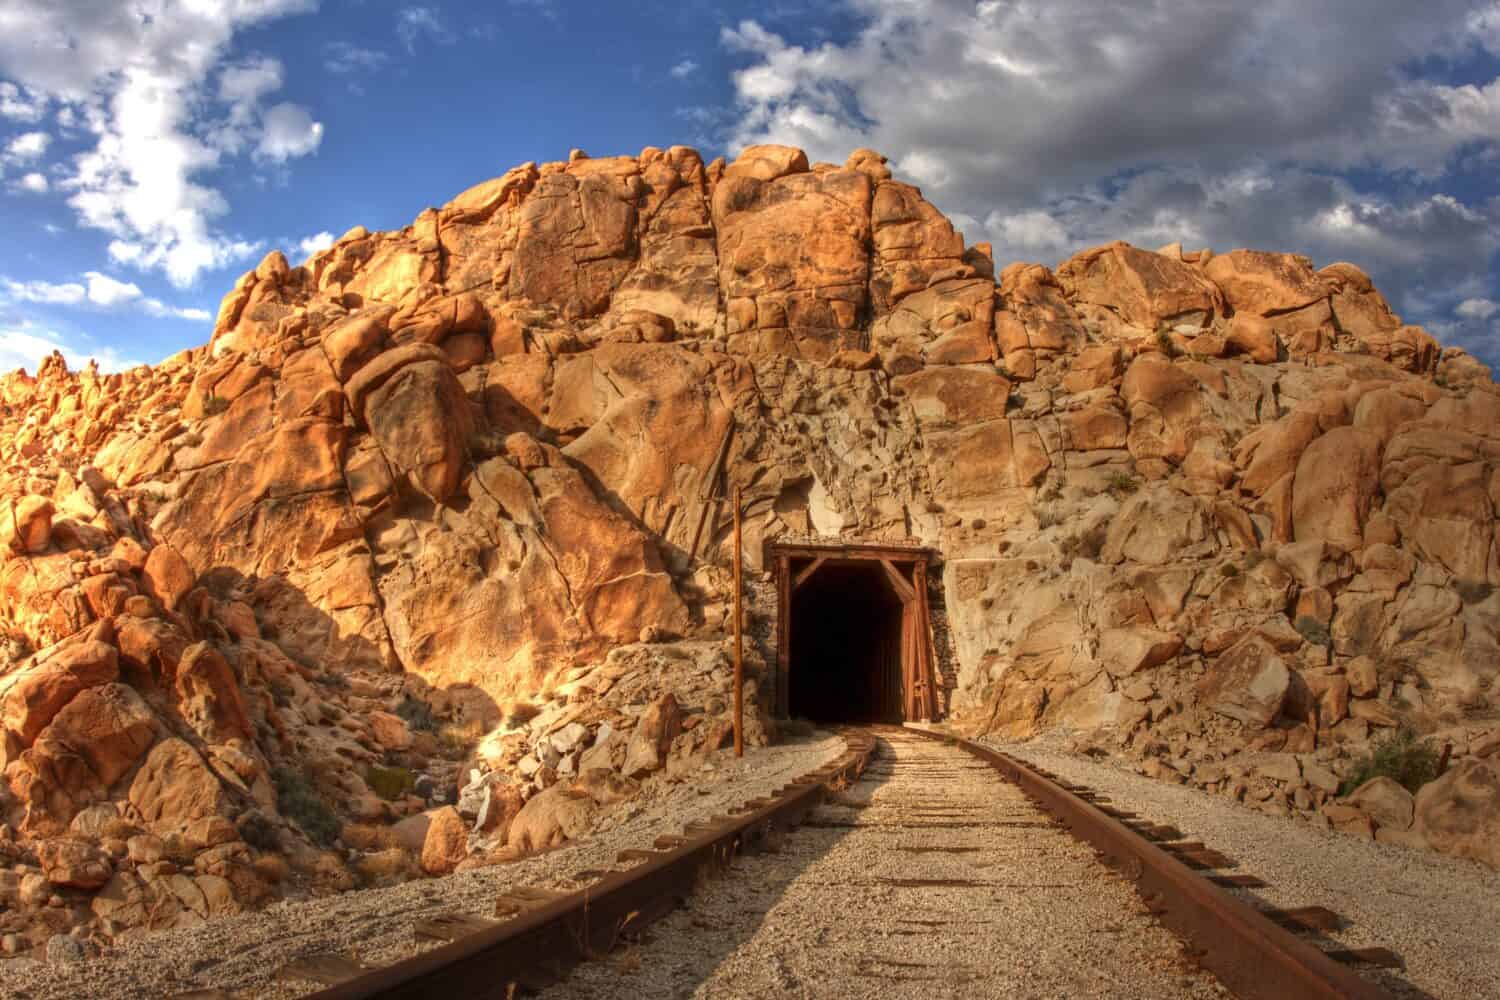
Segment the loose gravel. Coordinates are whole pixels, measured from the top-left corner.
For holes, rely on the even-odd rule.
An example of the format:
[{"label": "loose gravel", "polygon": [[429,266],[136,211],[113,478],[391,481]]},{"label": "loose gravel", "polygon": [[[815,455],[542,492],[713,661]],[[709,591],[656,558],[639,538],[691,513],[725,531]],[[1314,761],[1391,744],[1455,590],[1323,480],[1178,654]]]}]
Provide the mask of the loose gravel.
[{"label": "loose gravel", "polygon": [[715,998],[878,998],[882,1000],[990,997],[1217,997],[1227,995],[1213,977],[1184,963],[1180,942],[1147,915],[1131,888],[989,768],[958,748],[896,731],[881,733],[880,756],[853,787],[817,810],[772,853],[740,858],[731,876],[708,882],[680,909],[645,932],[645,940],[576,969],[568,980],[543,993],[550,1000],[635,996]]},{"label": "loose gravel", "polygon": [[1341,947],[1387,947],[1405,959],[1406,971],[1397,975],[1362,969],[1396,995],[1453,998],[1500,997],[1500,873],[1474,862],[1407,847],[1377,843],[1315,828],[1304,822],[1266,815],[1198,790],[1148,779],[1112,763],[1095,761],[1060,749],[1061,736],[1021,744],[991,743],[994,747],[1110,797],[1114,806],[1137,813],[1144,820],[1175,826],[1189,839],[1200,841],[1238,861],[1236,872],[1254,874],[1271,885],[1239,894],[1276,907],[1323,905],[1351,921],[1349,927],[1328,936]]},{"label": "loose gravel", "polygon": [[0,963],[0,997],[22,1000],[78,1000],[92,997],[156,999],[214,987],[243,998],[295,997],[317,989],[316,983],[277,981],[277,972],[296,959],[319,953],[340,953],[374,966],[390,964],[439,943],[414,938],[413,924],[437,914],[459,912],[491,918],[496,897],[521,885],[572,889],[571,874],[612,866],[620,849],[648,847],[661,832],[680,833],[684,823],[711,818],[752,798],[765,796],[844,752],[844,739],[821,731],[808,739],[767,748],[750,748],[740,761],[726,754],[714,758],[715,770],[680,784],[653,778],[640,798],[616,809],[589,839],[518,862],[398,885],[301,901],[286,901],[255,913],[219,919],[197,927],[146,934],[127,940],[100,956],[69,964],[47,964],[24,957]]}]

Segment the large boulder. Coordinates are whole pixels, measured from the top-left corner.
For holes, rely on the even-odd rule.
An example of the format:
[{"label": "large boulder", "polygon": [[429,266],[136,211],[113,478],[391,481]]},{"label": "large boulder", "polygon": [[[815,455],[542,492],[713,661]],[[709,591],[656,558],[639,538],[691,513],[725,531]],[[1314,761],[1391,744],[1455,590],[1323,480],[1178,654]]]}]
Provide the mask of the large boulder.
[{"label": "large boulder", "polygon": [[58,713],[82,691],[115,680],[119,675],[118,656],[116,648],[103,640],[74,643],[47,658],[40,658],[18,671],[0,679],[0,717],[5,729],[16,734],[23,745],[29,746]]},{"label": "large boulder", "polygon": [[129,790],[129,800],[149,827],[161,836],[180,832],[195,821],[216,815],[229,815],[233,801],[217,777],[194,748],[182,739],[172,738],[157,744],[148,756],[133,780]]},{"label": "large boulder", "polygon": [[1122,242],[1115,242],[1081,252],[1058,267],[1057,277],[1072,299],[1105,307],[1141,331],[1154,334],[1163,324],[1190,323],[1194,326],[1204,326],[1219,309],[1219,295],[1211,282],[1206,280],[1199,271],[1179,259],[1137,248]]},{"label": "large boulder", "polygon": [[571,784],[564,783],[552,786],[533,796],[518,813],[510,825],[506,845],[522,852],[542,851],[581,837],[593,827],[599,807],[587,793],[574,789]]},{"label": "large boulder", "polygon": [[1439,851],[1461,857],[1472,858],[1500,870],[1500,768],[1492,761],[1472,759],[1457,764],[1441,777],[1421,788],[1416,797],[1414,830],[1425,838],[1428,844]]},{"label": "large boulder", "polygon": [[1405,831],[1412,827],[1415,804],[1413,796],[1407,789],[1391,778],[1380,776],[1363,783],[1344,799],[1345,804],[1358,808],[1372,818],[1380,830]]},{"label": "large boulder", "polygon": [[1197,693],[1200,701],[1214,712],[1237,720],[1251,728],[1265,728],[1277,717],[1287,697],[1292,675],[1286,664],[1274,647],[1258,634],[1251,634],[1218,656],[1197,684]]},{"label": "large boulder", "polygon": [[445,874],[454,870],[467,855],[468,824],[453,806],[446,806],[431,814],[421,849],[421,866],[424,871],[432,875]]},{"label": "large boulder", "polygon": [[21,554],[40,554],[47,549],[51,539],[53,517],[55,510],[53,503],[46,498],[33,495],[23,497],[11,507],[0,509],[0,545],[7,545],[14,552]]},{"label": "large boulder", "polygon": [[368,397],[364,414],[384,455],[398,473],[407,476],[413,487],[439,503],[449,499],[459,485],[467,455],[467,441],[474,427],[467,397],[447,362],[421,361],[399,369]]},{"label": "large boulder", "polygon": [[682,715],[674,695],[668,692],[652,703],[642,715],[628,743],[622,771],[626,776],[636,778],[642,777],[663,767],[672,744],[681,729]]},{"label": "large boulder", "polygon": [[1381,447],[1379,439],[1371,433],[1352,427],[1338,427],[1327,432],[1309,445],[1299,458],[1293,488],[1292,515],[1296,541],[1323,540],[1350,552],[1362,548],[1364,523],[1379,487]]}]

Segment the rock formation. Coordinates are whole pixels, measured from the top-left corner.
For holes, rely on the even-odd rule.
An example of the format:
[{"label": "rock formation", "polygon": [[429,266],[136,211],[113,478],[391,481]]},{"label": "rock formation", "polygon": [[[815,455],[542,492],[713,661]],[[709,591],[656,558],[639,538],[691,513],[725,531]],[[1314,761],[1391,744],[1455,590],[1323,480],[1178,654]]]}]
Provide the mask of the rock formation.
[{"label": "rock formation", "polygon": [[[726,491],[746,488],[746,551],[753,584],[763,542],[777,538],[918,539],[942,555],[932,581],[946,714],[970,731],[1015,737],[1068,727],[1157,774],[1283,810],[1487,858],[1474,831],[1496,824],[1496,676],[1500,669],[1500,394],[1483,365],[1400,320],[1358,267],[1286,254],[1101,246],[1057,267],[995,261],[867,149],[840,167],[767,145],[707,165],[688,148],[517,167],[386,234],[356,228],[298,267],[272,252],[224,297],[209,345],[119,375],[68,371],[59,356],[0,380],[0,618],[10,651],[0,667],[0,849],[28,874],[0,873],[1,929],[37,936],[84,921],[101,936],[226,913],[300,886],[344,887],[371,872],[311,843],[382,853],[394,845],[350,826],[399,821],[392,836],[430,873],[558,843],[647,778],[725,742],[724,638],[730,599]],[[1457,770],[1413,803],[1335,804],[1339,770],[1380,731],[1403,723],[1450,745]],[[760,657],[751,659],[752,739],[765,740]],[[752,588],[752,633],[776,616]]]}]

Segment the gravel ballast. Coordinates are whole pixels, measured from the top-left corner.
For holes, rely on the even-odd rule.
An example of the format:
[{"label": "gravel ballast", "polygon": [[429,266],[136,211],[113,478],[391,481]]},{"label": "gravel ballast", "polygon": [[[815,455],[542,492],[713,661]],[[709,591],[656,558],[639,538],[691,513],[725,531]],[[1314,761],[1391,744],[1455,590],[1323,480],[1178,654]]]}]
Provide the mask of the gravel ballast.
[{"label": "gravel ballast", "polygon": [[1257,875],[1270,885],[1243,894],[1278,908],[1323,905],[1349,920],[1349,926],[1328,936],[1344,947],[1387,947],[1406,960],[1404,974],[1368,973],[1397,995],[1453,998],[1500,997],[1500,874],[1478,863],[1413,848],[1373,842],[1315,828],[1306,822],[1267,815],[1200,791],[1147,778],[1110,763],[1092,760],[1058,749],[1059,738],[1025,743],[989,743],[998,749],[1109,796],[1114,806],[1137,813],[1141,819],[1177,827],[1187,839],[1201,841],[1238,862],[1237,872]]},{"label": "gravel ballast", "polygon": [[680,909],[647,930],[643,940],[575,970],[567,981],[543,993],[550,1000],[636,996],[714,998],[878,998],[882,1000],[993,997],[1217,997],[1227,995],[1213,977],[1184,963],[1179,941],[1147,915],[1130,887],[988,767],[958,748],[909,734],[881,733],[880,756],[854,786],[817,810],[772,853],[740,858],[730,876],[709,881]]},{"label": "gravel ballast", "polygon": [[686,822],[708,819],[750,799],[763,796],[840,755],[845,749],[844,739],[821,732],[803,741],[765,748],[749,748],[741,761],[724,752],[713,757],[714,770],[678,784],[657,778],[648,783],[641,798],[618,808],[595,834],[582,841],[517,862],[382,888],[277,904],[259,912],[215,920],[200,926],[141,935],[124,941],[100,956],[69,964],[46,964],[26,957],[0,963],[0,997],[35,1000],[160,998],[207,987],[229,990],[237,997],[269,998],[298,996],[318,988],[314,982],[279,982],[277,972],[298,958],[325,952],[344,954],[372,966],[386,965],[439,943],[415,939],[412,927],[422,919],[454,911],[490,918],[497,896],[522,885],[572,889],[571,874],[612,866],[621,849],[648,847],[661,832],[679,833]]}]

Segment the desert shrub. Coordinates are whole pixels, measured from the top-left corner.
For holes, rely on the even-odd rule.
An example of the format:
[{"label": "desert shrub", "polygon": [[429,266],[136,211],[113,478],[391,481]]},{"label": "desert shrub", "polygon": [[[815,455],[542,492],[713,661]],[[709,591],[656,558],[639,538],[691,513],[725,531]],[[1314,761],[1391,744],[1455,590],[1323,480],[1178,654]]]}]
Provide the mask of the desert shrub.
[{"label": "desert shrub", "polygon": [[1111,473],[1105,482],[1105,491],[1117,495],[1127,495],[1135,492],[1139,487],[1138,481],[1130,475],[1121,471],[1116,471]]},{"label": "desert shrub", "polygon": [[229,401],[223,397],[216,395],[210,395],[204,401],[203,406],[203,410],[205,414],[210,416],[219,414],[228,409]]},{"label": "desert shrub", "polygon": [[338,690],[346,690],[350,688],[350,683],[346,677],[342,674],[331,671],[327,671],[320,675],[318,679],[325,686]]},{"label": "desert shrub", "polygon": [[354,849],[368,852],[383,851],[402,848],[402,842],[392,827],[371,823],[348,823],[341,828],[340,837],[346,845]]},{"label": "desert shrub", "polygon": [[1055,508],[1048,506],[1038,510],[1036,515],[1039,529],[1046,530],[1054,526],[1063,522],[1064,518]]},{"label": "desert shrub", "polygon": [[409,728],[414,731],[437,732],[438,726],[430,704],[407,694],[395,710],[395,714],[406,722]]},{"label": "desert shrub", "polygon": [[468,722],[443,725],[438,732],[439,743],[448,751],[450,756],[461,757],[485,736],[485,726],[478,720],[472,720]]},{"label": "desert shrub", "polygon": [[1455,590],[1465,604],[1474,604],[1483,602],[1493,593],[1493,587],[1486,581],[1460,580],[1455,583]]},{"label": "desert shrub", "polygon": [[1160,328],[1156,334],[1156,341],[1158,346],[1162,353],[1170,357],[1175,354],[1175,346],[1170,331],[1166,328]]},{"label": "desert shrub", "polygon": [[276,771],[274,775],[279,812],[301,829],[313,842],[325,847],[331,845],[339,834],[339,821],[334,813],[303,772],[282,769]]},{"label": "desert shrub", "polygon": [[387,801],[394,801],[404,796],[415,784],[415,775],[408,768],[371,765],[365,769],[363,776],[367,785],[381,798]]},{"label": "desert shrub", "polygon": [[1439,755],[1426,741],[1410,728],[1403,726],[1387,737],[1373,744],[1369,753],[1356,762],[1355,768],[1341,785],[1340,794],[1347,795],[1369,780],[1381,776],[1391,778],[1414,794],[1425,784],[1436,778]]},{"label": "desert shrub", "polygon": [[237,826],[242,841],[259,850],[268,851],[280,850],[277,823],[256,810],[243,815]]},{"label": "desert shrub", "polygon": [[529,722],[541,713],[541,707],[527,700],[518,699],[511,702],[506,706],[505,717],[505,725],[509,728],[516,728]]},{"label": "desert shrub", "polygon": [[1308,642],[1314,645],[1325,646],[1330,645],[1331,637],[1328,627],[1313,617],[1304,615],[1298,617],[1293,627]]},{"label": "desert shrub", "polygon": [[367,886],[380,880],[409,875],[415,873],[415,863],[411,852],[399,846],[383,849],[360,857],[354,863],[354,867],[361,883]]},{"label": "desert shrub", "polygon": [[271,680],[268,685],[274,702],[279,708],[289,708],[296,690],[289,683],[282,679],[277,678]]}]

